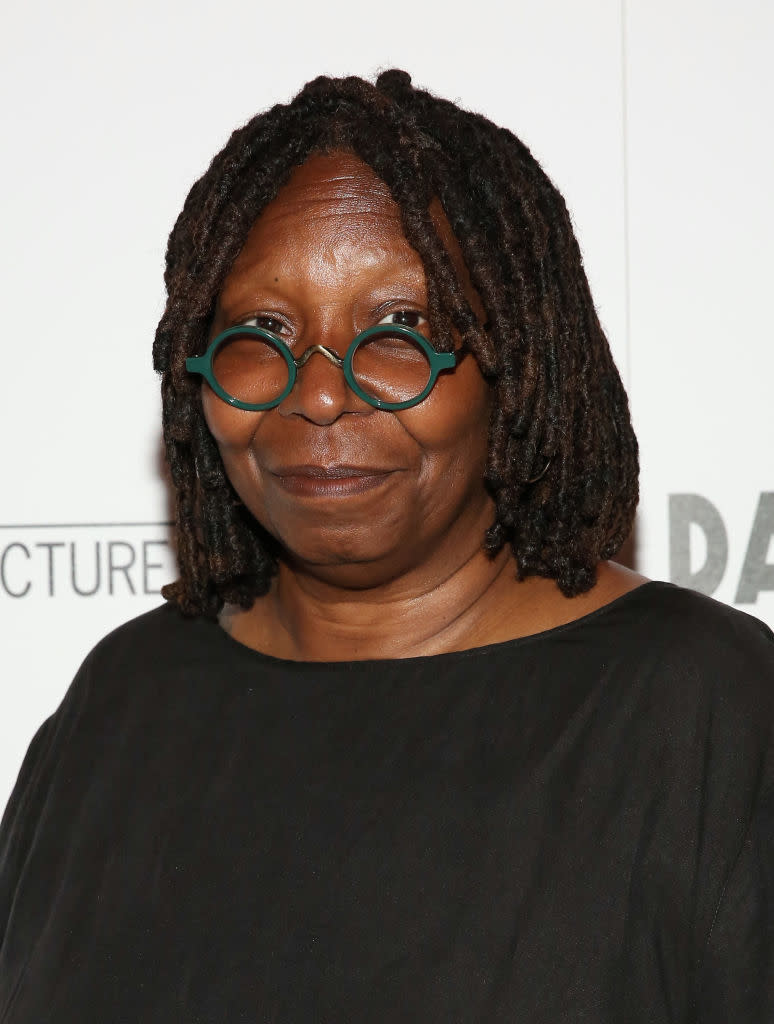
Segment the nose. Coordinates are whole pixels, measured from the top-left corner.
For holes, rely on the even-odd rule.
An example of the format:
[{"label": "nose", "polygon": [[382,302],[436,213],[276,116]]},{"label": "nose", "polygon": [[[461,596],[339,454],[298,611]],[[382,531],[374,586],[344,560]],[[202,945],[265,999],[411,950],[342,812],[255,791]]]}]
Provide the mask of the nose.
[{"label": "nose", "polygon": [[281,416],[299,415],[318,425],[330,425],[346,412],[373,411],[371,407],[351,391],[346,381],[342,365],[342,357],[328,345],[316,343],[309,346],[297,359],[297,372],[295,384],[291,392],[277,408]]}]

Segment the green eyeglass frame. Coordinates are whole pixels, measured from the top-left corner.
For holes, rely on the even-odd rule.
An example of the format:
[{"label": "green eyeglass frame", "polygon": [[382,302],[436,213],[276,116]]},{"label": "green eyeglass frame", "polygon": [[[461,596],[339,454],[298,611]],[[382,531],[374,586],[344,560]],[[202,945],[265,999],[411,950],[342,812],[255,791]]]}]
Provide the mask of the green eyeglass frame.
[{"label": "green eyeglass frame", "polygon": [[[457,361],[455,352],[437,352],[423,335],[416,331],[401,325],[379,324],[364,330],[352,340],[343,358],[325,346],[317,344],[309,347],[297,360],[280,336],[261,328],[250,326],[235,326],[224,331],[215,337],[203,355],[185,358],[186,369],[191,373],[201,375],[218,397],[233,407],[247,411],[263,411],[276,407],[290,394],[296,382],[298,369],[303,366],[314,353],[318,352],[343,370],[347,384],[352,391],[371,406],[385,411],[398,411],[416,406],[429,395],[441,371],[455,368]],[[389,402],[371,396],[359,386],[352,369],[352,360],[359,346],[377,336],[403,337],[414,342],[425,352],[430,368],[430,374],[426,385],[416,397],[400,402]],[[272,344],[284,359],[288,369],[288,383],[279,396],[265,403],[248,403],[233,397],[220,386],[213,372],[213,359],[220,345],[236,335],[257,338]]]}]

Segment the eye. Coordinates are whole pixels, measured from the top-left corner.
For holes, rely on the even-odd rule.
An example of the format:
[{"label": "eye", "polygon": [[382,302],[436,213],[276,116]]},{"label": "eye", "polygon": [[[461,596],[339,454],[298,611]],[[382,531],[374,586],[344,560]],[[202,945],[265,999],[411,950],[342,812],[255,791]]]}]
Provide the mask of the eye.
[{"label": "eye", "polygon": [[415,330],[427,324],[427,319],[417,311],[405,309],[392,312],[383,317],[378,323],[381,324],[394,324],[406,327]]},{"label": "eye", "polygon": [[286,336],[290,334],[290,329],[285,322],[273,315],[269,314],[257,314],[239,322],[238,326],[250,326],[257,327],[279,336]]}]

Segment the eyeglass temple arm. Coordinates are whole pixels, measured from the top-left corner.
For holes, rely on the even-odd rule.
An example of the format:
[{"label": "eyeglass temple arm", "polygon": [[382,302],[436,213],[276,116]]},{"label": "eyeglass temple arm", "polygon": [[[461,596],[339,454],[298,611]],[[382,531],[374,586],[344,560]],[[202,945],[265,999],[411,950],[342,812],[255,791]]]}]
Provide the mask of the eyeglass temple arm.
[{"label": "eyeglass temple arm", "polygon": [[206,355],[201,355],[199,356],[191,356],[186,358],[185,363],[186,369],[188,372],[204,374],[207,364]]}]

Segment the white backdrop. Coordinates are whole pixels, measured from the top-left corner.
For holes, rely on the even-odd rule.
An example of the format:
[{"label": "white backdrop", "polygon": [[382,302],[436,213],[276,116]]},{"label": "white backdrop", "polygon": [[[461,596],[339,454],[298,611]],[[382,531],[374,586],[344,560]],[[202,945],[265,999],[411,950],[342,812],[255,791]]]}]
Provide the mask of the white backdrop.
[{"label": "white backdrop", "polygon": [[142,0],[120,6],[85,0],[29,0],[6,12],[0,50],[2,167],[3,435],[0,507],[0,804],[4,803],[31,734],[58,702],[86,651],[112,626],[159,603],[158,589],[174,573],[167,541],[167,497],[160,473],[158,384],[150,365],[150,345],[162,304],[162,267],[166,236],[190,186],[234,127],[321,73],[372,75],[382,67],[403,66],[417,82],[507,125],[526,141],[565,194],[574,218],[600,314],[629,391],[642,451],[642,502],[636,533],[636,567],[648,575],[695,586],[774,624],[774,473],[772,469],[774,349],[766,302],[774,277],[774,144],[772,140],[774,5],[768,0],[541,0],[457,6],[397,0],[377,11],[353,0],[279,5]]}]

